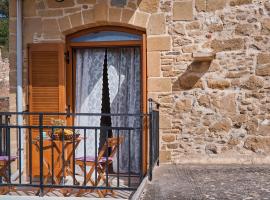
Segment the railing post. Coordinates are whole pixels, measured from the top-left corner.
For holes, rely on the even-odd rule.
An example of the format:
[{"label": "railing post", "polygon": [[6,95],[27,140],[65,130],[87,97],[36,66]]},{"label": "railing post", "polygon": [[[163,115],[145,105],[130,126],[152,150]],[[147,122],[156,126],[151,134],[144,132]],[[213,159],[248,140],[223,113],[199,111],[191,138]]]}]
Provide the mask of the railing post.
[{"label": "railing post", "polygon": [[40,147],[40,189],[39,196],[43,196],[43,191],[44,187],[43,182],[43,113],[40,113],[39,116],[39,131]]},{"label": "railing post", "polygon": [[148,177],[149,181],[152,181],[152,176],[153,160],[153,150],[152,145],[153,147],[153,140],[152,142],[153,136],[153,109],[152,105],[153,103],[151,97],[149,100],[149,164]]}]

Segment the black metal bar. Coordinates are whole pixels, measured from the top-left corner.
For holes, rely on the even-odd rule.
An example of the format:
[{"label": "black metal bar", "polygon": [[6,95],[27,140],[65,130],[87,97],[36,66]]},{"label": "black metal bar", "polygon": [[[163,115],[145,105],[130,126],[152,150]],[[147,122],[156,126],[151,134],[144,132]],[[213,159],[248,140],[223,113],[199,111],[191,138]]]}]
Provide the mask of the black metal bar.
[{"label": "black metal bar", "polygon": [[149,121],[149,164],[148,177],[149,181],[152,181],[152,174],[153,158],[153,150],[152,145],[153,147],[153,140],[152,142],[153,136],[153,124],[152,126],[153,120],[153,114],[152,107],[152,103],[150,100],[149,105],[149,110],[150,114]]},{"label": "black metal bar", "polygon": [[143,155],[144,157],[143,152],[143,147],[144,149],[143,144],[143,127],[144,117],[140,117],[140,123],[141,129],[139,130],[140,140],[140,154],[139,152],[140,156],[139,162],[140,166],[140,182],[142,181],[143,177],[143,157],[144,159]]},{"label": "black metal bar", "polygon": [[22,173],[21,168],[22,170],[21,163],[21,156],[22,158],[21,151],[22,147],[21,144],[22,146],[21,141],[21,128],[19,128],[19,133],[18,131],[19,135],[19,182],[21,185],[22,179],[21,175],[22,177],[21,171]]},{"label": "black metal bar", "polygon": [[38,115],[42,113],[43,115],[50,116],[84,116],[141,116],[146,116],[149,114],[145,113],[69,113],[65,112],[67,113],[47,112],[0,112],[0,115],[34,115],[40,116]]},{"label": "black metal bar", "polygon": [[119,135],[119,130],[117,130],[117,187],[119,187],[119,181],[120,183],[119,178],[120,178],[119,175],[119,167],[120,169],[119,162],[119,156],[120,148],[119,150],[120,146]]},{"label": "black metal bar", "polygon": [[64,155],[65,148],[64,133],[64,128],[61,129],[62,133],[62,181],[61,181],[64,186],[65,183],[65,179],[64,181],[65,177],[65,153]]},{"label": "black metal bar", "polygon": [[[3,141],[3,135],[2,128],[0,128],[0,155],[3,155],[3,148],[4,150]],[[0,115],[0,127],[3,123],[2,118],[2,115]],[[2,181],[2,177],[0,177],[0,184]]]},{"label": "black metal bar", "polygon": [[97,178],[98,180],[97,173],[97,161],[98,163],[97,158],[98,154],[97,149],[97,129],[95,129],[95,186],[97,186]]},{"label": "black metal bar", "polygon": [[30,127],[29,132],[29,179],[31,185],[32,183],[32,130]]},{"label": "black metal bar", "polygon": [[128,187],[130,187],[131,179],[130,174],[131,176],[131,132],[129,129],[128,134]]},{"label": "black metal bar", "polygon": [[40,113],[39,116],[39,131],[40,147],[40,191],[39,195],[42,196],[43,196],[44,189],[43,178],[43,113]]},{"label": "black metal bar", "polygon": [[106,129],[106,136],[105,145],[107,145],[106,152],[106,187],[108,187],[108,156],[109,150],[108,135],[109,129]]},{"label": "black metal bar", "polygon": [[6,150],[8,157],[9,168],[8,169],[8,183],[11,184],[11,151],[10,136],[10,130],[11,129],[7,128],[6,132],[7,134],[7,138],[6,136],[7,140],[7,144],[6,142],[7,146],[7,150]]},{"label": "black metal bar", "polygon": [[72,153],[72,166],[73,170],[72,168],[73,172],[72,174],[73,178],[73,185],[77,184],[76,183],[75,178],[75,136],[76,138],[75,134],[75,130],[73,129],[72,128],[73,134],[73,139],[72,137],[73,141],[72,139],[73,144]]},{"label": "black metal bar", "polygon": [[51,156],[52,154],[51,161],[52,164],[51,169],[52,170],[51,173],[52,174],[51,181],[53,185],[54,183],[54,140],[53,142],[54,138],[54,128],[52,128],[51,139]]},{"label": "black metal bar", "polygon": [[[63,188],[80,189],[92,189],[99,190],[97,189],[104,190],[117,190],[121,191],[122,190],[133,191],[137,190],[137,187],[113,187],[97,186],[98,187],[94,186],[86,185],[88,186],[72,185],[64,185],[58,184],[60,185],[54,184],[55,185],[49,184],[47,184],[42,187],[44,188],[57,188],[61,189]],[[39,188],[41,186],[38,184],[31,184],[33,185],[27,184],[18,184],[12,183],[14,184],[3,184],[0,186],[7,186],[24,187],[35,187]]]},{"label": "black metal bar", "polygon": [[84,185],[86,185],[86,129],[84,129]]}]

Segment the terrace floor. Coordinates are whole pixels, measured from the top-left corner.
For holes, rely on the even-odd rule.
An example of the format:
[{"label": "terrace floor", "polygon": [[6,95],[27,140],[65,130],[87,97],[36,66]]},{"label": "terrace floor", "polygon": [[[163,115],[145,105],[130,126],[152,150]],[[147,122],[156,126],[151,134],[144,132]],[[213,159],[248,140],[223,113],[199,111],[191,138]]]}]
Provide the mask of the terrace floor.
[{"label": "terrace floor", "polygon": [[249,200],[253,199],[256,200],[266,200],[270,199],[270,169],[269,165],[163,165],[155,168],[152,182],[148,183],[142,195],[141,200],[153,200],[151,199],[160,200],[167,199],[174,200],[192,200],[234,200],[238,199]]},{"label": "terrace floor", "polygon": [[[59,200],[63,197],[66,199],[78,199],[80,200],[86,198],[96,198],[100,199],[97,193],[89,190],[84,190],[84,191],[80,197],[77,197],[78,192],[79,194],[79,189],[71,188],[66,196],[63,194],[63,190],[59,189],[52,189],[50,192],[48,189],[44,189],[44,194],[43,199],[56,199],[56,197],[60,197]],[[21,186],[23,187],[17,187],[12,190],[8,193],[4,195],[0,195],[0,200],[5,199],[9,200],[18,199],[29,199],[34,197],[38,197],[37,194],[39,190],[38,188],[29,187],[25,187]],[[114,198],[113,196],[109,194],[105,196],[105,199],[128,199],[132,193],[132,191],[124,190],[114,190],[115,194]],[[123,188],[127,187],[127,178],[122,177],[119,181],[120,183],[119,187]],[[117,179],[115,178],[109,178],[112,187],[116,187],[117,185]],[[71,176],[66,178],[69,179],[66,183],[66,185],[70,185],[72,184],[72,180]],[[138,179],[132,178],[131,181],[132,184],[138,184]],[[77,180],[79,180],[80,182],[80,180],[77,176]]]}]

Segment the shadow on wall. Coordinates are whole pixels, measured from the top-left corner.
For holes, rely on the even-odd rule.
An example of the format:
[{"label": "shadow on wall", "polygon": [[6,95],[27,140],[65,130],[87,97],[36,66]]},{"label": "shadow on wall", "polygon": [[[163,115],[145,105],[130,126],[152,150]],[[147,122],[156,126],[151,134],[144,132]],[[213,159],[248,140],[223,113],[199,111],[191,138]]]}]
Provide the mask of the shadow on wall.
[{"label": "shadow on wall", "polygon": [[189,65],[187,69],[173,84],[172,90],[174,91],[178,91],[191,89],[195,87],[197,87],[201,88],[202,86],[200,79],[209,69],[212,61],[194,61]]}]

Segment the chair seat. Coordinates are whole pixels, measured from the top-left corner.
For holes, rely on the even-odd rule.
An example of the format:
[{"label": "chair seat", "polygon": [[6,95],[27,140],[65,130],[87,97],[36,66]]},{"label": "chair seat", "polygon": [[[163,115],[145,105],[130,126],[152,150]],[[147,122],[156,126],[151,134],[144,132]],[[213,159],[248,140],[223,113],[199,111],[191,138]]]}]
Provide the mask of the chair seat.
[{"label": "chair seat", "polygon": [[[95,162],[95,157],[91,156],[86,156],[85,159],[86,162]],[[107,161],[106,157],[102,157],[99,161],[99,163],[105,163]],[[77,161],[84,161],[84,157],[79,157],[74,159]],[[108,161],[113,161],[113,158],[112,157],[108,157]]]},{"label": "chair seat", "polygon": [[[9,156],[0,156],[0,161],[8,161],[9,160]],[[17,157],[15,156],[10,156],[10,161],[15,161]]]}]

